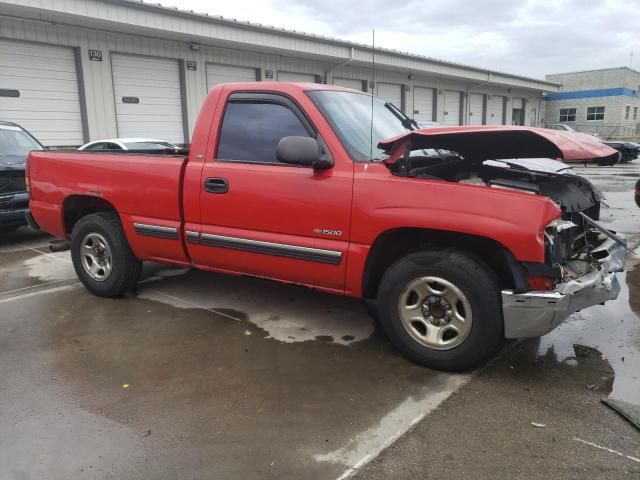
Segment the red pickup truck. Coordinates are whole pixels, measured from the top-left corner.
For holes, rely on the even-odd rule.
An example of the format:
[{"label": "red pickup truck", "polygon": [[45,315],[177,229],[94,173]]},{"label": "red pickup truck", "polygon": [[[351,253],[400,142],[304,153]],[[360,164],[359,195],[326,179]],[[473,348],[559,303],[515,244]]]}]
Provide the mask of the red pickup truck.
[{"label": "red pickup truck", "polygon": [[27,170],[32,221],[43,230],[69,240],[75,270],[87,289],[98,296],[115,297],[137,285],[143,260],[266,278],[374,301],[380,322],[392,343],[408,358],[425,366],[460,371],[479,364],[498,349],[504,339],[545,335],[574,311],[618,297],[619,287],[614,272],[623,269],[625,242],[597,225],[601,197],[588,181],[578,176],[539,172],[509,161],[529,157],[573,160],[603,158],[618,154],[598,141],[577,141],[563,132],[519,127],[458,127],[421,130],[392,105],[364,93],[328,85],[261,82],[217,86],[209,93],[199,114],[188,155],[46,151],[30,153]]}]

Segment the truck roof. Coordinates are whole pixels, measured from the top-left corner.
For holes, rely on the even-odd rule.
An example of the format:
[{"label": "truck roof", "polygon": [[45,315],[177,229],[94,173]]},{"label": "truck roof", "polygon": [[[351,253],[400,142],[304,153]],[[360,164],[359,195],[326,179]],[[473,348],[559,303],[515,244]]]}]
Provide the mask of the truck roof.
[{"label": "truck roof", "polygon": [[271,90],[284,92],[291,91],[295,91],[299,92],[303,91],[320,90],[329,90],[353,92],[370,95],[370,93],[358,90],[331,84],[324,84],[305,82],[290,82],[271,81],[267,82],[242,82],[224,83],[216,85],[213,89],[224,88],[228,88],[234,90]]}]

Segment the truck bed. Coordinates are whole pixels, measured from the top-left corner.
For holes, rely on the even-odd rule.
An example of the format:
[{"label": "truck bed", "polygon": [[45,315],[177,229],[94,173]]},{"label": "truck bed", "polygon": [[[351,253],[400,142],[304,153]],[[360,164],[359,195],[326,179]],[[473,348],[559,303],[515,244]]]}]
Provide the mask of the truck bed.
[{"label": "truck bed", "polygon": [[154,224],[174,228],[181,236],[181,179],[187,157],[183,155],[163,154],[95,152],[67,151],[43,151],[30,153],[28,168],[31,179],[31,210],[36,214],[40,211],[54,214],[38,215],[39,218],[51,219],[52,225],[39,225],[44,229],[62,237],[68,237],[71,232],[64,229],[65,222],[61,217],[64,203],[75,199],[91,197],[94,202],[107,202],[119,213],[122,223],[132,248],[141,257],[175,261],[186,260],[186,256],[182,248],[182,242],[175,242],[180,251],[167,251],[166,245],[156,244],[153,239],[140,242],[140,237],[135,234],[136,225]]}]

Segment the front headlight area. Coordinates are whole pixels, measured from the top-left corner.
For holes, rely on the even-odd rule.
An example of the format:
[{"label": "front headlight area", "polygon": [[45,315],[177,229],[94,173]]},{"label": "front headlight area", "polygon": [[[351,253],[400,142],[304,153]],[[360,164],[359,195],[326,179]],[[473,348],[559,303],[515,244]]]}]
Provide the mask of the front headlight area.
[{"label": "front headlight area", "polygon": [[556,279],[565,282],[578,278],[599,267],[599,248],[607,238],[596,230],[584,225],[578,225],[571,221],[558,219],[549,224],[545,229],[546,263],[552,268],[556,275]]},{"label": "front headlight area", "polygon": [[546,226],[544,234],[545,238],[546,258],[548,264],[556,268],[561,268],[566,261],[574,255],[574,244],[580,232],[577,224],[567,220],[558,219]]}]

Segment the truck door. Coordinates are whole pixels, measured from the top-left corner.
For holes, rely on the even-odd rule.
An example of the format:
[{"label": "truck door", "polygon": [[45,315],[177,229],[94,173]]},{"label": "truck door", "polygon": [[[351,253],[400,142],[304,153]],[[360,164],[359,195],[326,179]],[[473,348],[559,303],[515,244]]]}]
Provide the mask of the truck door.
[{"label": "truck door", "polygon": [[346,258],[349,236],[353,175],[352,161],[336,161],[333,168],[322,170],[280,163],[276,157],[276,148],[280,139],[287,136],[311,136],[322,140],[309,118],[293,100],[283,94],[257,93],[235,93],[229,96],[220,120],[222,126],[210,135],[217,147],[209,150],[201,175],[200,211],[201,232],[187,232],[190,253],[195,264],[203,267],[267,277],[334,290],[344,290]]}]

